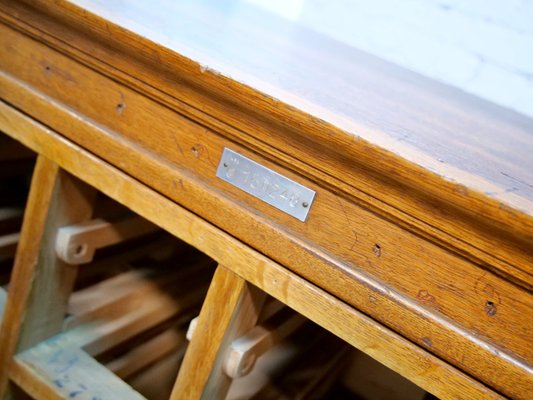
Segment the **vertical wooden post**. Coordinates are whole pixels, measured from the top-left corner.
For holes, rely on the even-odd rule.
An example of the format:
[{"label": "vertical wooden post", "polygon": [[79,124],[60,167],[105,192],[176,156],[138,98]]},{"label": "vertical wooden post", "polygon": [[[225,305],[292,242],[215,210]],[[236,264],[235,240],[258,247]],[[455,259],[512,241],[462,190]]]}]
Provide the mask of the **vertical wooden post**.
[{"label": "vertical wooden post", "polygon": [[68,298],[72,290],[77,271],[75,266],[66,265],[57,258],[54,251],[54,243],[58,228],[64,225],[85,221],[91,217],[95,190],[63,171],[55,163],[42,156],[38,156],[23,222],[20,239],[8,291],[8,296],[0,333],[0,397],[5,396],[8,380],[8,367],[14,355],[59,332],[63,324]]},{"label": "vertical wooden post", "polygon": [[266,294],[223,266],[219,266],[216,271],[200,313],[197,326],[186,353],[171,396],[171,400],[190,399],[224,399],[232,380],[223,372],[223,365],[229,346],[234,339],[242,335],[256,325]]}]

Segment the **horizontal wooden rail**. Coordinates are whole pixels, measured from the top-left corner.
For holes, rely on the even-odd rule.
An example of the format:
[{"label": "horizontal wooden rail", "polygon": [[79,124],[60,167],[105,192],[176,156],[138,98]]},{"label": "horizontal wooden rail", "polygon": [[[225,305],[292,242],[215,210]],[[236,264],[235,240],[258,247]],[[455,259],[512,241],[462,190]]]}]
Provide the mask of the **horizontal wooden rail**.
[{"label": "horizontal wooden rail", "polygon": [[0,101],[0,129],[40,154],[53,158],[61,167],[121,203],[126,204],[135,212],[193,246],[253,284],[341,338],[391,369],[399,373],[419,386],[443,399],[478,399],[501,398],[501,396],[476,380],[324,291],[301,278],[273,261],[146,186],[47,128]]}]

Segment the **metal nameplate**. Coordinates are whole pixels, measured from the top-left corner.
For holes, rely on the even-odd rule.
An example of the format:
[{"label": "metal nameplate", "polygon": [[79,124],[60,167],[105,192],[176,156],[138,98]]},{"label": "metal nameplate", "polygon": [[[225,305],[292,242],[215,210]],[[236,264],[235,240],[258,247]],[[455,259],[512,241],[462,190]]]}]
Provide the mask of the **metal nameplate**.
[{"label": "metal nameplate", "polygon": [[292,216],[302,221],[305,221],[315,196],[316,192],[258,163],[225,147],[217,170],[216,176],[263,201]]}]

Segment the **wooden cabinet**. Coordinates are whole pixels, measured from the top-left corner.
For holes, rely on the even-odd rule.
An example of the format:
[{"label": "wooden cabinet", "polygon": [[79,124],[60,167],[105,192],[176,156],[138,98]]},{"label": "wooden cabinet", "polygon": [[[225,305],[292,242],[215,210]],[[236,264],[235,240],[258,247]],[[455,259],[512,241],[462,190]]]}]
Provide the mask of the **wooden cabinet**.
[{"label": "wooden cabinet", "polygon": [[[89,0],[48,3],[3,0],[0,9],[0,129],[38,154],[3,322],[0,354],[2,386],[10,379],[35,395],[51,390],[50,381],[36,379],[21,357],[42,341],[60,332],[76,273],[59,262],[53,245],[57,229],[91,220],[94,206],[90,192],[97,190],[211,258],[218,265],[174,387],[173,398],[220,398],[230,382],[221,362],[231,342],[257,325],[265,292],[436,396],[446,398],[530,397],[533,391],[531,360],[533,233],[531,120],[427,80],[250,7],[236,12],[208,1],[185,5],[163,0],[157,7],[129,2],[106,4]],[[227,148],[317,193],[303,222],[216,176],[223,149]],[[32,279],[44,268],[47,281]]]}]

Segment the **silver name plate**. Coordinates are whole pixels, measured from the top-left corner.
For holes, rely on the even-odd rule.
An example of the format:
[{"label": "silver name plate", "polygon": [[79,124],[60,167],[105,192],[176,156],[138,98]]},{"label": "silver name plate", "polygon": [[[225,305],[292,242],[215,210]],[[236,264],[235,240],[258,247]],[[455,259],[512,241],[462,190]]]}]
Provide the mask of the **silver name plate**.
[{"label": "silver name plate", "polygon": [[315,195],[314,191],[251,160],[225,147],[217,170],[216,176],[250,194],[286,213],[302,221],[305,221],[313,201]]}]

